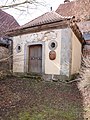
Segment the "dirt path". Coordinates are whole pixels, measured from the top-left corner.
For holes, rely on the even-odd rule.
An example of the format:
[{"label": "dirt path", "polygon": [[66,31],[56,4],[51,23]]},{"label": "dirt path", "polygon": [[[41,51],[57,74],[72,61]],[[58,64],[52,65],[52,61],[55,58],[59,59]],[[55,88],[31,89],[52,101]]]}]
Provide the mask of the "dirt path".
[{"label": "dirt path", "polygon": [[76,83],[70,84],[59,83],[53,82],[47,82],[34,80],[28,79],[12,78],[8,78],[4,80],[0,80],[0,120],[83,120],[83,114],[82,96],[79,91],[77,87]]}]

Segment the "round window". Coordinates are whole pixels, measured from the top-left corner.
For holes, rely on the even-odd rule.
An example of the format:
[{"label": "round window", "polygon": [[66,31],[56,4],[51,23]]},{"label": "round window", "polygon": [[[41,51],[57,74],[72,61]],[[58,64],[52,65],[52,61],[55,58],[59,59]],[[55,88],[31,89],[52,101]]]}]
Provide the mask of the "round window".
[{"label": "round window", "polygon": [[52,49],[53,48],[55,47],[55,43],[53,41],[51,44]]},{"label": "round window", "polygon": [[50,41],[49,44],[49,49],[51,50],[55,50],[57,47],[57,42],[55,41]]},{"label": "round window", "polygon": [[21,52],[21,45],[19,45],[21,44],[17,45],[16,50],[18,53]]}]

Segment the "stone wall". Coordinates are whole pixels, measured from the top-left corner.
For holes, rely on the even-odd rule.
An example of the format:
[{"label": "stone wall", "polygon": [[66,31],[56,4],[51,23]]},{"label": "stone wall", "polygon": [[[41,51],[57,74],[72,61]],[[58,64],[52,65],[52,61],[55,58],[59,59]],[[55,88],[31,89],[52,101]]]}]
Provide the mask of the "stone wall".
[{"label": "stone wall", "polygon": [[0,71],[5,70],[6,71],[11,70],[12,58],[10,57],[11,55],[11,47],[7,48],[2,46],[0,46]]}]

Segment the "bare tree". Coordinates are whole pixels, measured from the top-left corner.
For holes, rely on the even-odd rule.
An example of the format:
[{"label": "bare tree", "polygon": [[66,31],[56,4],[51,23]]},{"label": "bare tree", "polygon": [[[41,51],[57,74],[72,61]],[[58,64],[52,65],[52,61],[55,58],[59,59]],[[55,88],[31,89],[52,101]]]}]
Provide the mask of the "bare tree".
[{"label": "bare tree", "polygon": [[84,112],[84,117],[86,120],[90,120],[90,57],[88,56],[84,57],[82,57],[82,67],[80,73],[80,79],[79,77],[80,81],[78,83],[78,87],[82,94],[83,98]]},{"label": "bare tree", "polygon": [[4,9],[3,10],[12,8],[22,11],[26,11],[26,9],[35,9],[39,6],[42,5],[43,6],[47,5],[45,3],[45,1],[41,0],[5,0],[7,1],[3,0],[5,1],[5,3],[3,2],[1,6],[0,4],[0,9]]}]

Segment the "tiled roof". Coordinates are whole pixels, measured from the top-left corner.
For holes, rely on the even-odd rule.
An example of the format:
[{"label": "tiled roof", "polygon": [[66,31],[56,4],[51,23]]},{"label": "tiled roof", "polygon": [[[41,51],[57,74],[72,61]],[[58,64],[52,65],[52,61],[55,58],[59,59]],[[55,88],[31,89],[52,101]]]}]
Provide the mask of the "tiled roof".
[{"label": "tiled roof", "polygon": [[61,4],[59,6],[56,11],[57,13],[63,16],[75,16],[75,17],[78,21],[80,19],[82,21],[88,19],[89,19],[90,13],[90,1],[88,0],[75,0],[73,1]]},{"label": "tiled roof", "polygon": [[70,2],[69,2],[62,4],[60,4],[56,11],[57,13],[63,16],[74,16],[75,15],[73,10],[74,8],[74,1]]},{"label": "tiled roof", "polygon": [[0,36],[4,35],[4,32],[11,29],[19,26],[19,25],[15,19],[14,18],[14,17],[5,12],[0,9]]},{"label": "tiled roof", "polygon": [[20,27],[22,28],[31,27],[41,25],[55,22],[64,20],[69,18],[70,17],[67,18],[63,17],[57,13],[53,11],[49,12],[48,12],[40,16],[33,20],[22,26]]}]

